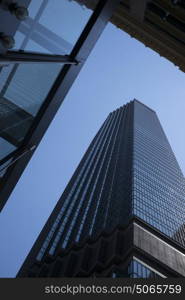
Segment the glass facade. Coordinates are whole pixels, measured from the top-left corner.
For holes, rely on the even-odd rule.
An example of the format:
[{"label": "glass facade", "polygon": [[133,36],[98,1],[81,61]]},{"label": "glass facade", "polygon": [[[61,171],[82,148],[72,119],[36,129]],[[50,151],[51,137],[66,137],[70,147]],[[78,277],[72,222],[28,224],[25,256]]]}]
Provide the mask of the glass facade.
[{"label": "glass facade", "polygon": [[[128,180],[129,164],[125,169],[126,161],[131,163],[131,156],[129,160],[127,154],[130,153],[131,141],[131,129],[128,125],[132,116],[127,105],[109,115],[88,149],[79,167],[71,180],[70,187],[66,193],[61,197],[61,208],[38,254],[37,259],[40,260],[47,253],[53,255],[58,248],[65,249],[75,242],[80,242],[89,237],[95,237],[104,230],[111,231],[117,225],[124,222],[127,223],[128,219],[131,214],[131,201],[129,201],[131,194],[131,187],[127,185]],[[124,128],[126,129],[128,138],[126,145],[124,137],[119,134]]]},{"label": "glass facade", "polygon": [[[34,121],[37,114],[45,100],[48,94],[63,66],[63,63],[36,63],[20,64],[16,63],[0,68],[0,115],[1,119],[0,130],[0,173],[3,166],[1,166],[8,155],[20,147],[27,133]],[[21,22],[19,27],[15,35],[15,50],[38,52],[44,54],[70,54],[73,48],[93,12],[81,6],[74,1],[62,0],[55,0],[51,1],[45,0],[31,0],[28,8],[29,16],[26,20]]]},{"label": "glass facade", "polygon": [[21,22],[15,36],[15,50],[21,50],[34,51],[43,53],[64,54],[70,54],[81,33],[88,21],[93,11],[81,6],[74,1],[66,0],[51,0],[53,1],[45,0],[31,0],[28,8],[29,14],[25,21]]},{"label": "glass facade", "polygon": [[166,235],[174,239],[181,244],[185,246],[185,231],[181,228],[185,221],[185,191],[184,178],[174,155],[155,112],[144,106],[136,102],[134,106],[134,123],[133,166],[133,213],[140,218]]},{"label": "glass facade", "polygon": [[[46,258],[55,256],[62,251],[68,250],[75,244],[82,243],[87,239],[96,240],[101,233],[112,233],[115,228],[126,228],[133,217],[140,219],[145,223],[169,237],[181,245],[185,246],[185,183],[184,178],[155,112],[138,101],[134,100],[111,113],[105,121],[90,145],[65,190],[52,214],[52,222],[49,220],[49,230],[43,231],[44,237],[37,250],[36,260],[40,262]],[[114,277],[150,278],[165,277],[137,259],[133,259],[124,271],[118,269],[114,273]],[[124,242],[134,244],[129,232],[129,238]],[[138,231],[134,231],[138,239],[140,238]],[[146,241],[145,248],[149,247]],[[163,247],[162,241],[159,246]]]}]

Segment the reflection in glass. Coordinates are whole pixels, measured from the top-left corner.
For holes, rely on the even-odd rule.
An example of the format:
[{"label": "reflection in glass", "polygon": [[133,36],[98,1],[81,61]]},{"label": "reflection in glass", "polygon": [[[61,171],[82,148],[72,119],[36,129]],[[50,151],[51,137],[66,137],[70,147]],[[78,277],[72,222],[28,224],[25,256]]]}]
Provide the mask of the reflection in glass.
[{"label": "reflection in glass", "polygon": [[173,152],[159,122],[156,114],[151,111],[145,112],[146,108],[145,109],[140,105],[135,106],[136,111],[135,115],[134,130],[133,161],[133,198],[134,214],[141,219],[182,245],[185,246],[185,235],[183,227],[185,214],[185,207],[184,203],[185,195],[183,185],[184,187],[184,177],[177,162]]},{"label": "reflection in glass", "polygon": [[[45,0],[32,0],[28,8],[29,12],[29,17],[24,21],[20,25],[15,37],[16,44],[14,49],[20,50],[35,51],[43,53],[50,53],[63,55],[64,54],[70,54],[81,33],[88,21],[92,13],[92,11],[80,5],[74,1],[66,0],[51,0],[53,1]],[[22,34],[26,37],[20,44],[20,38],[22,39]]]},{"label": "reflection in glass", "polygon": [[37,113],[46,97],[56,78],[61,69],[61,64],[15,64],[1,69],[0,76],[2,78],[0,94],[0,115],[1,119],[0,128],[0,160],[5,157],[18,147],[19,147],[29,129],[32,124]]},{"label": "reflection in glass", "polygon": [[31,64],[29,65],[25,64],[21,64],[17,66],[17,67],[12,80],[10,81],[5,93],[4,92],[4,97],[9,100],[13,103],[20,108],[24,110],[32,116],[36,115],[43,101],[51,87],[54,80],[59,72],[61,68],[61,64]]},{"label": "reflection in glass", "polygon": [[[0,115],[1,119],[0,128],[0,160],[4,158],[20,146],[32,123],[61,69],[63,64],[37,64],[15,64],[0,68]],[[21,22],[19,28],[15,34],[16,46],[14,50],[23,50],[43,53],[46,54],[69,54],[89,19],[92,12],[74,1],[64,0],[31,0],[28,8],[29,12],[29,16],[26,20]]]}]

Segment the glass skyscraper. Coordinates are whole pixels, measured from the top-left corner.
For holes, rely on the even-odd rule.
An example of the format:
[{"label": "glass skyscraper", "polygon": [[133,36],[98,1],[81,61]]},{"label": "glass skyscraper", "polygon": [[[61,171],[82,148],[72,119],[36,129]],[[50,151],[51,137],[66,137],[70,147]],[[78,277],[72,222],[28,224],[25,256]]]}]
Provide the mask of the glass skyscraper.
[{"label": "glass skyscraper", "polygon": [[110,113],[90,145],[42,231],[19,272],[18,277],[61,277],[65,276],[136,277],[150,278],[163,277],[185,277],[185,179],[183,175],[155,112],[137,100],[133,100],[129,103]]}]

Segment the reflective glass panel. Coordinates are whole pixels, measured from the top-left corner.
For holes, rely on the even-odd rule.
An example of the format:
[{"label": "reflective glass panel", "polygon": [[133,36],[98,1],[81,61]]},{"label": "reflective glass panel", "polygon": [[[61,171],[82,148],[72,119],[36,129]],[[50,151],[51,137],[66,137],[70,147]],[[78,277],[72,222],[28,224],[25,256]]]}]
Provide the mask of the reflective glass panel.
[{"label": "reflective glass panel", "polygon": [[26,20],[21,22],[18,30],[15,35],[15,49],[20,50],[36,51],[42,53],[65,54],[69,54],[73,48],[89,19],[92,13],[92,11],[74,1],[66,0],[32,0],[28,8],[29,14]]},{"label": "reflective glass panel", "polygon": [[133,152],[133,194],[134,214],[149,224],[177,242],[184,246],[185,242],[184,222],[185,218],[185,202],[184,177],[177,162],[173,152],[165,135],[156,114],[151,110],[141,104],[137,103],[135,106],[134,135]]},{"label": "reflective glass panel", "polygon": [[0,115],[1,119],[0,126],[0,160],[5,157],[20,146],[25,136],[33,122],[36,115],[54,82],[62,66],[61,64],[47,64],[16,64],[5,67],[0,70],[0,76],[1,80],[0,89]]},{"label": "reflective glass panel", "polygon": [[16,149],[16,147],[10,143],[5,139],[1,137],[0,138],[0,150],[1,148],[0,155],[0,159],[2,159],[9,154],[14,150]]},{"label": "reflective glass panel", "polygon": [[[63,64],[35,64],[15,64],[0,68],[0,114],[1,118],[0,127],[0,160],[4,158],[20,146],[32,123],[39,110],[58,75],[63,65]],[[15,50],[23,50],[49,54],[69,54],[73,48],[91,15],[92,11],[79,4],[75,1],[63,0],[31,0],[28,8],[29,14],[28,18],[24,21],[20,22],[20,25],[15,35]]]}]

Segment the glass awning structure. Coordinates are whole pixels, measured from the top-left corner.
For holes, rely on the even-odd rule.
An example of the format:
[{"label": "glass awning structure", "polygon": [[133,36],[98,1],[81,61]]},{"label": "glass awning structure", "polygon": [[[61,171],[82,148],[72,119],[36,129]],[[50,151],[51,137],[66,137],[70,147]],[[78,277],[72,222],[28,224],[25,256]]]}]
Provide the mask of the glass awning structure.
[{"label": "glass awning structure", "polygon": [[100,0],[94,12],[84,6],[80,5],[75,1],[63,0],[23,0],[15,2],[13,7],[7,4],[5,0],[0,2],[0,17],[2,21],[0,27],[0,210],[3,207],[34,151],[52,120],[92,49],[111,16],[119,1],[108,1]]}]

